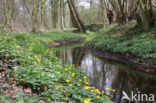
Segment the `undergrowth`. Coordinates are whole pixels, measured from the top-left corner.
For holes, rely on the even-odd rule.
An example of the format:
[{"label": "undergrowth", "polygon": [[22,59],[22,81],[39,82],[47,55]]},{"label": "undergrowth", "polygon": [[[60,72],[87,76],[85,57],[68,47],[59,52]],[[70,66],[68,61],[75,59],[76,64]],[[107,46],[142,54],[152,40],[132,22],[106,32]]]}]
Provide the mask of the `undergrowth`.
[{"label": "undergrowth", "polygon": [[94,47],[95,48],[102,50],[107,50],[116,53],[124,54],[125,55],[128,53],[132,54],[140,58],[147,59],[156,59],[156,37],[155,32],[151,27],[151,30],[149,31],[145,31],[141,29],[142,28],[135,26],[137,27],[129,28],[127,31],[123,32],[122,32],[124,28],[122,27],[127,27],[127,28],[132,25],[133,25],[134,22],[132,22],[123,26],[120,26],[116,24],[111,25],[100,31],[96,33],[95,34],[89,41],[88,44]]},{"label": "undergrowth", "polygon": [[[89,103],[90,101],[98,103],[103,103],[101,102],[110,103],[111,101],[109,97],[108,97],[104,94],[100,92],[100,90],[90,86],[87,75],[86,74],[82,72],[73,65],[71,65],[63,64],[59,58],[55,57],[52,50],[45,47],[45,43],[47,43],[51,41],[52,40],[59,40],[67,38],[68,32],[67,34],[63,34],[55,32],[49,33],[51,32],[43,34],[36,35],[38,34],[29,34],[9,33],[1,34],[0,37],[0,55],[2,58],[9,59],[9,61],[5,63],[9,66],[11,66],[13,70],[10,71],[11,77],[15,77],[13,78],[21,85],[27,88],[31,88],[32,92],[34,92],[38,93],[39,98],[45,101],[47,101],[51,102],[52,101],[63,102],[76,103],[74,102],[81,103],[79,102]],[[72,33],[73,37],[82,37],[80,35],[76,36]],[[15,103],[19,100],[19,99],[12,101],[10,102]],[[37,103],[40,101],[36,100],[35,101],[31,103]],[[27,100],[29,100],[28,97]],[[49,38],[48,40],[46,39]]]}]

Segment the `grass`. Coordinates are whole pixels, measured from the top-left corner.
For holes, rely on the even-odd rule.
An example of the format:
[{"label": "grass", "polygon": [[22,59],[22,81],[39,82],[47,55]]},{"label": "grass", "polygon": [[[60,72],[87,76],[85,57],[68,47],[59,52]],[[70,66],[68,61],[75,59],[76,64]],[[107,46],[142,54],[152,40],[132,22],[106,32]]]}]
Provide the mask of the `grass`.
[{"label": "grass", "polygon": [[62,31],[58,31],[60,30],[52,32],[51,31],[47,32],[44,32],[39,35],[39,38],[42,38],[42,40],[46,40],[48,42],[58,41],[70,39],[75,38],[84,38],[87,36],[84,34],[75,34],[69,31],[64,32]]},{"label": "grass", "polygon": [[[34,102],[33,97],[29,98],[24,98],[20,99],[21,101],[27,103],[25,102],[29,100],[33,101],[30,103],[39,103],[38,99],[41,99],[45,101],[49,101],[50,102],[52,101],[65,102],[69,101],[71,103],[76,103],[74,102],[81,103],[88,103],[88,101],[90,101],[100,103],[104,102],[107,103],[112,103],[108,95],[108,97],[100,92],[100,90],[90,86],[88,78],[86,74],[82,72],[73,65],[71,65],[63,64],[59,58],[55,57],[52,50],[45,47],[45,44],[49,43],[56,40],[62,40],[72,38],[76,38],[85,37],[85,35],[79,35],[66,32],[54,31],[56,32],[48,32],[40,34],[28,34],[10,33],[0,34],[0,57],[6,60],[6,65],[10,66],[14,69],[10,71],[7,72],[9,73],[11,77],[9,78],[15,77],[18,84],[28,88],[31,88],[32,92],[37,92],[38,94],[38,98],[37,100],[36,98]],[[6,101],[10,99],[11,103],[15,103],[19,102],[18,98],[17,98],[13,100],[12,101],[10,97],[2,96],[1,95],[0,100]]]},{"label": "grass", "polygon": [[[136,56],[140,58],[147,59],[156,59],[156,37],[154,33],[154,31],[151,27],[151,30],[146,32],[139,27],[130,27],[135,24],[134,20],[133,22],[130,22],[130,23],[123,26],[120,26],[116,24],[109,26],[102,30],[98,32],[93,36],[92,37],[87,43],[95,48],[102,50],[106,50],[110,51],[114,53],[124,54],[125,56],[128,52],[129,53]],[[126,31],[122,32],[122,31],[127,28],[128,28]]]}]

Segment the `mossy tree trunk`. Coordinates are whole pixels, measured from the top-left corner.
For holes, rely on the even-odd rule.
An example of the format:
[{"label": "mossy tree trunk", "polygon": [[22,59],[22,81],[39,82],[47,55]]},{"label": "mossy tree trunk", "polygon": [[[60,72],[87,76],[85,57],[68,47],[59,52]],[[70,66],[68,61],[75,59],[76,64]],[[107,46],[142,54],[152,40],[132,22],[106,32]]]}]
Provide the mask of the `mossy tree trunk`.
[{"label": "mossy tree trunk", "polygon": [[80,17],[76,8],[75,7],[75,6],[72,0],[67,0],[70,10],[73,20],[73,21],[76,25],[80,32],[85,33],[86,31],[86,30],[85,26]]},{"label": "mossy tree trunk", "polygon": [[64,15],[63,11],[64,13],[63,7],[64,9],[64,0],[60,0],[60,17],[61,25],[61,29],[64,30],[64,16],[63,13]]},{"label": "mossy tree trunk", "polygon": [[59,4],[59,0],[50,0],[51,12],[53,24],[53,28],[56,29],[58,20],[58,10]]}]

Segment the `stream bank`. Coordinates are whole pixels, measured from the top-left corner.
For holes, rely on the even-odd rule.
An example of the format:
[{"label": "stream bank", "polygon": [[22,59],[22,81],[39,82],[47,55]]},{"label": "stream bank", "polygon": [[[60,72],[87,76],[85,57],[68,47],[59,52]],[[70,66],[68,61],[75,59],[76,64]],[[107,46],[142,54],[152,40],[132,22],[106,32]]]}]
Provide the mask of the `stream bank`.
[{"label": "stream bank", "polygon": [[114,53],[110,51],[106,50],[99,50],[89,46],[86,46],[82,49],[87,50],[94,54],[95,55],[97,55],[99,57],[114,61],[121,63],[123,63],[131,67],[132,67],[132,69],[139,71],[148,73],[152,74],[156,74],[156,64],[153,63],[153,60],[149,59],[145,59],[139,58],[131,54],[126,53],[128,54],[125,55],[120,53]]},{"label": "stream bank", "polygon": [[131,22],[122,26],[115,24],[111,25],[96,33],[95,34],[94,36],[90,37],[90,39],[87,43],[87,48],[85,49],[91,49],[91,51],[97,55],[105,58],[108,59],[124,63],[131,66],[133,68],[137,70],[142,71],[147,73],[151,73],[156,74],[156,39],[155,30],[151,28],[149,31],[145,31],[141,28],[136,25],[135,26],[135,22]]},{"label": "stream bank", "polygon": [[[150,94],[154,94],[156,97],[156,77],[155,75],[137,71],[133,68],[128,65],[123,64],[121,63],[106,59],[100,56],[97,56],[97,54],[101,54],[99,52],[95,51],[95,54],[93,51],[84,49],[83,47],[76,47],[74,48],[70,48],[57,50],[55,53],[56,56],[60,58],[65,64],[73,64],[88,75],[91,86],[93,86],[99,89],[104,92],[105,95],[109,95],[114,103],[127,103],[126,101],[122,100],[121,101],[122,96],[122,92],[125,91],[129,95],[133,90],[136,94],[139,90],[142,93]],[[112,89],[114,89],[117,91],[113,92],[112,93]]]}]

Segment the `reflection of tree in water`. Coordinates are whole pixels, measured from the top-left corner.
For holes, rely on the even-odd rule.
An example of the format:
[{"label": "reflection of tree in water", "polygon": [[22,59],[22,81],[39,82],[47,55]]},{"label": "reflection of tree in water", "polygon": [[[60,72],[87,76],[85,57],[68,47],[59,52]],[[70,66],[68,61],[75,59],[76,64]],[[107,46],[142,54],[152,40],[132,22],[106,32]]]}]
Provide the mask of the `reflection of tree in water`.
[{"label": "reflection of tree in water", "polygon": [[94,57],[92,59],[93,62],[93,66],[94,70],[93,68],[94,79],[93,77],[94,83],[95,85],[93,86],[97,86],[95,87],[102,89],[100,90],[104,90],[106,86],[107,87],[111,88],[112,83],[115,79],[118,72],[118,68],[117,70],[113,65],[107,64],[106,64],[98,59]]},{"label": "reflection of tree in water", "polygon": [[105,81],[103,78],[104,69],[103,71],[102,66],[103,64],[95,58],[93,57],[92,56],[92,60],[93,64],[92,62],[93,67],[93,71],[94,79],[93,77],[94,85],[95,87],[102,88]]},{"label": "reflection of tree in water", "polygon": [[71,64],[75,64],[76,66],[80,66],[82,62],[83,58],[84,60],[85,54],[81,49],[82,48],[73,48],[75,49],[70,50],[72,49],[66,50],[64,50],[56,51],[55,55],[60,58],[62,58],[60,59],[64,62],[62,63]]},{"label": "reflection of tree in water", "polygon": [[[153,90],[156,90],[156,84],[154,80],[147,78],[142,76],[134,75],[130,73],[123,71],[122,72],[121,68],[117,76],[117,77],[113,83],[112,86],[113,88],[117,88],[118,91],[115,94],[113,98],[117,103],[120,101],[121,101],[122,96],[122,92],[123,90],[126,91],[126,92],[129,96],[131,93],[131,91],[134,91],[136,94],[139,90],[142,93],[149,94],[153,93],[152,94],[156,93],[156,91]],[[151,85],[150,87],[148,86]]]},{"label": "reflection of tree in water", "polygon": [[[125,71],[124,72],[124,68],[128,68],[124,66],[123,67],[117,64],[114,64],[114,65],[106,61],[106,62],[99,59],[95,57],[88,53],[89,54],[84,54],[86,53],[82,52],[81,48],[75,48],[71,50],[67,50],[57,51],[55,55],[59,57],[65,62],[63,63],[74,64],[77,66],[81,66],[81,70],[85,71],[85,69],[87,69],[87,73],[89,74],[91,82],[91,85],[96,87],[100,89],[101,90],[105,90],[106,86],[107,87],[111,89],[116,89],[117,91],[113,96],[113,101],[114,99],[115,103],[121,103],[122,93],[123,90],[127,92],[128,94],[128,96],[131,92],[132,91],[137,91],[137,87],[139,91],[148,94],[155,93],[156,96],[156,81],[151,78],[144,76],[145,75],[141,76],[138,73],[134,74],[130,72]],[[107,92],[110,92],[110,90],[107,90]],[[123,69],[121,69],[122,67]],[[124,103],[123,101],[122,103]]]},{"label": "reflection of tree in water", "polygon": [[59,50],[61,51],[56,51],[55,55],[60,58],[62,58],[60,59],[64,62],[63,63],[67,64],[71,64],[72,63],[71,56],[71,50]]},{"label": "reflection of tree in water", "polygon": [[78,68],[78,66],[82,66],[81,65],[83,58],[84,60],[85,54],[81,49],[82,48],[74,48],[72,52],[72,64],[75,64]]}]

